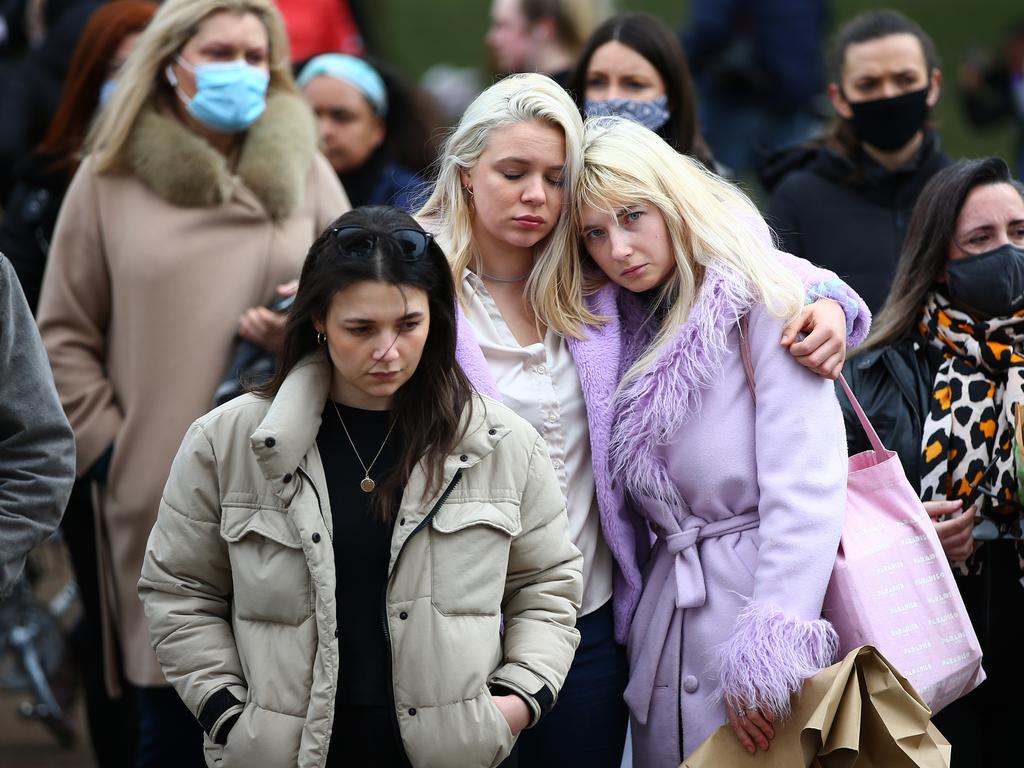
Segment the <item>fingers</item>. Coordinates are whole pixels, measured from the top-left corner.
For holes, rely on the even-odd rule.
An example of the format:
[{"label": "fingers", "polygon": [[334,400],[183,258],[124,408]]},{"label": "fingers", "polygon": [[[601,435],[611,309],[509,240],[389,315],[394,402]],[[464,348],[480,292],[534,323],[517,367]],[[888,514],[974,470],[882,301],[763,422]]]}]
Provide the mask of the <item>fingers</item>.
[{"label": "fingers", "polygon": [[279,348],[287,320],[285,316],[274,312],[264,307],[255,307],[244,312],[239,321],[239,335],[243,338],[273,351]]},{"label": "fingers", "polygon": [[811,313],[811,308],[808,306],[803,308],[799,314],[784,326],[782,336],[780,342],[784,347],[790,347],[797,339]]},{"label": "fingers", "polygon": [[774,730],[771,724],[772,718],[753,708],[735,707],[727,704],[727,710],[730,724],[742,745],[749,753],[754,754],[758,746],[763,750],[768,750],[770,740],[774,738]]},{"label": "fingers", "polygon": [[276,289],[277,294],[281,296],[289,296],[294,295],[297,291],[299,279],[295,279],[278,285]]},{"label": "fingers", "polygon": [[924,507],[929,516],[933,519],[954,513],[962,507],[962,500],[936,500],[923,502]]},{"label": "fingers", "polygon": [[974,508],[973,506],[955,518],[949,520],[934,523],[939,538],[947,558],[952,561],[959,561],[967,559],[973,552],[975,543],[972,535],[974,524]]}]

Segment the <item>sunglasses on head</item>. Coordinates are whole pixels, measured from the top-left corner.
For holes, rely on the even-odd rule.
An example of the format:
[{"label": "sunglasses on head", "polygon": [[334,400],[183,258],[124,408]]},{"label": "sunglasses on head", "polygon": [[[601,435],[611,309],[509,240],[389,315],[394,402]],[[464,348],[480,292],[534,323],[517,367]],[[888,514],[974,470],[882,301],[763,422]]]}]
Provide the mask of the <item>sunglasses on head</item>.
[{"label": "sunglasses on head", "polygon": [[339,248],[348,253],[367,256],[375,250],[380,237],[388,237],[399,245],[404,261],[418,261],[424,257],[433,239],[431,234],[418,229],[408,228],[399,228],[386,233],[371,232],[361,226],[353,225],[336,228],[332,231],[333,237],[339,240]]}]

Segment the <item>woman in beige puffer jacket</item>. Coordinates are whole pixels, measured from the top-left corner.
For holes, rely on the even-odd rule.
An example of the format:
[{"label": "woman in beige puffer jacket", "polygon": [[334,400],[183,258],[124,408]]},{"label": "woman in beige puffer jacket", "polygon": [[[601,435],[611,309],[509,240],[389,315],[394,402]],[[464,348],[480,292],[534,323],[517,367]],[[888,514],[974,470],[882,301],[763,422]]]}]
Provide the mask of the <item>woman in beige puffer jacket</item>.
[{"label": "woman in beige puffer jacket", "polygon": [[[381,764],[394,746],[394,763],[418,766],[497,766],[510,754],[519,729],[533,725],[552,707],[578,642],[575,619],[581,596],[581,556],[569,540],[564,502],[543,442],[533,428],[506,407],[474,393],[454,361],[455,331],[454,292],[441,249],[409,217],[391,208],[350,211],[312,246],[290,317],[279,375],[259,393],[242,396],[193,423],[173,464],[138,585],[161,668],[206,731],[207,763],[212,766],[305,766]],[[389,529],[380,576],[379,637],[389,659],[387,702],[395,742],[369,754],[354,752],[358,732],[332,743],[345,730],[348,705],[338,698],[339,674],[363,662],[346,656],[339,632],[337,533],[358,510],[339,497],[369,499],[369,513],[382,515]],[[361,498],[354,482],[335,492],[340,463],[326,463],[323,436],[339,403],[349,417],[357,409],[391,412],[395,458],[388,471],[366,470],[374,489]],[[362,436],[353,432],[349,458],[359,477],[373,454],[356,449]]]}]

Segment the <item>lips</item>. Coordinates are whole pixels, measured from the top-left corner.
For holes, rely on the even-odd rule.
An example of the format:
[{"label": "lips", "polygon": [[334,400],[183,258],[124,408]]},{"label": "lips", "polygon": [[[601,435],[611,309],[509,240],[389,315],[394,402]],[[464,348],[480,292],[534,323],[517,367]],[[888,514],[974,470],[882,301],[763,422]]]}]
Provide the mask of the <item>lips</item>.
[{"label": "lips", "polygon": [[620,273],[620,277],[628,277],[633,276],[639,273],[647,264],[640,264],[623,271]]},{"label": "lips", "polygon": [[545,219],[543,217],[528,215],[515,217],[515,221],[525,226],[538,227],[545,223]]},{"label": "lips", "polygon": [[393,379],[401,373],[400,369],[395,371],[379,372],[371,372],[370,375],[379,380],[388,381]]}]

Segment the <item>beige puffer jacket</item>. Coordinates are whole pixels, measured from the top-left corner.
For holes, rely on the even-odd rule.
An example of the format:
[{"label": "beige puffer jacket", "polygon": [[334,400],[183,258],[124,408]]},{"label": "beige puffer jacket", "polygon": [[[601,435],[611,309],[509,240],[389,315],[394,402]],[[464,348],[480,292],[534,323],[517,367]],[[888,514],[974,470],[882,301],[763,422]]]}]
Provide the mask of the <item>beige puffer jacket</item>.
[{"label": "beige puffer jacket", "polygon": [[[330,739],[338,674],[332,522],[323,467],[315,442],[330,383],[330,364],[319,356],[296,366],[273,401],[245,395],[197,420],[190,429],[175,459],[147,549],[139,587],[156,652],[166,677],[205,728],[208,766],[243,767],[324,766]],[[515,740],[487,690],[490,684],[508,687],[529,702],[534,722],[553,705],[580,638],[574,626],[582,588],[582,557],[569,540],[564,502],[542,439],[525,421],[495,401],[475,396],[469,426],[459,446],[446,461],[442,488],[426,501],[420,499],[426,480],[419,467],[409,480],[394,529],[385,609],[390,635],[395,712],[405,750],[413,766],[496,766],[509,754]],[[241,712],[223,747],[214,740],[227,719]]]}]

